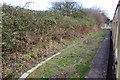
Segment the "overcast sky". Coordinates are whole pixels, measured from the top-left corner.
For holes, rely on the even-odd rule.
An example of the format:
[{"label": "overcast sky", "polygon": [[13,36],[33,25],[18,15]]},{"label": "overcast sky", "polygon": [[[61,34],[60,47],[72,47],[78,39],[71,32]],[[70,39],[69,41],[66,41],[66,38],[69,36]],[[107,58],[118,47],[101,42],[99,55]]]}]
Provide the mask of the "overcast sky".
[{"label": "overcast sky", "polygon": [[[107,11],[105,12],[109,15],[107,16],[111,18],[109,19],[113,19],[113,17],[117,4],[119,0],[73,0],[78,2],[81,3],[82,3],[83,7],[87,8],[96,7],[101,9],[105,11]],[[17,6],[22,6],[27,2],[34,2],[29,5],[29,9],[38,10],[45,10],[51,7],[51,6],[50,2],[59,1],[64,1],[62,0],[0,0],[0,3],[6,2],[5,3]],[[71,1],[69,0],[64,0],[67,1]]]}]

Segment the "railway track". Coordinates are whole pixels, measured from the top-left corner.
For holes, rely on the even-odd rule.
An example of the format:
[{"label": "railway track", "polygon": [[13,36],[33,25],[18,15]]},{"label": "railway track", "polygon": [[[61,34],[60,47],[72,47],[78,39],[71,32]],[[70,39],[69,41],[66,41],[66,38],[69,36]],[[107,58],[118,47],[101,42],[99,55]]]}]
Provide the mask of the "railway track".
[{"label": "railway track", "polygon": [[[116,8],[113,19],[111,22],[113,23],[110,23],[112,26],[111,30],[108,30],[108,32],[106,36],[106,38],[97,54],[94,60],[93,59],[93,64],[91,65],[91,69],[88,74],[87,77],[88,78],[103,78],[109,80],[120,80],[120,0],[119,1]],[[103,55],[102,57],[98,55]]]}]

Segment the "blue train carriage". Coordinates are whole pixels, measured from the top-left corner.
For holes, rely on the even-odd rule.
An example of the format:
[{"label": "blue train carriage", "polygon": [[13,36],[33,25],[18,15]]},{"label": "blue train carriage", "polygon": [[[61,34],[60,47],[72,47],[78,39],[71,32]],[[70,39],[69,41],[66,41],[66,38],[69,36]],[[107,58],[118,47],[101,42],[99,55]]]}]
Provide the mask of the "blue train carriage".
[{"label": "blue train carriage", "polygon": [[120,1],[119,1],[116,9],[115,12],[112,22],[112,33],[113,43],[113,47],[115,58],[115,68],[116,78],[119,80],[120,80]]}]

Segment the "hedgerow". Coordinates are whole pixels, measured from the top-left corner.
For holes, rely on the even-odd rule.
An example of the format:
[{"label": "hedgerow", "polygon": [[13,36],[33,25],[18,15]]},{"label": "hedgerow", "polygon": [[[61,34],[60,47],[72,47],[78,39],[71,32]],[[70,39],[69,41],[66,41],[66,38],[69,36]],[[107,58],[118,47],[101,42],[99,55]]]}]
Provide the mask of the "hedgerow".
[{"label": "hedgerow", "polygon": [[[61,43],[65,45],[63,47],[68,44],[62,43],[65,41],[61,41],[62,39],[69,40],[76,38],[81,36],[81,34],[85,34],[88,29],[86,28],[92,29],[92,26],[97,23],[97,18],[92,18],[91,15],[93,16],[93,14],[90,15],[89,16],[87,11],[81,8],[76,10],[74,8],[72,14],[67,10],[67,13],[64,9],[65,14],[61,13],[61,11],[55,10],[42,11],[38,11],[30,10],[22,8],[4,4],[2,7],[2,27],[1,25],[2,31],[2,40],[1,45],[2,43],[3,64],[4,68],[3,72],[4,76],[2,77],[7,77],[9,74],[13,76],[16,74],[20,75],[19,71],[20,72],[22,73],[25,71],[21,69],[26,69],[27,64],[24,64],[24,62],[34,64],[32,63],[35,62],[37,63],[36,59],[50,55],[58,50],[58,46],[56,49],[56,45],[53,44],[53,42],[58,43],[57,47],[59,44],[61,49]],[[14,66],[17,64],[21,64],[23,68],[19,68],[19,66]],[[8,74],[6,70],[5,72],[5,68],[9,68],[9,72]],[[47,54],[51,52],[49,51],[53,52],[51,54]],[[25,58],[25,57],[29,57],[30,58]],[[29,62],[32,61],[33,61],[33,62]],[[16,67],[15,69],[13,68]],[[16,57],[17,55],[17,59]]]}]

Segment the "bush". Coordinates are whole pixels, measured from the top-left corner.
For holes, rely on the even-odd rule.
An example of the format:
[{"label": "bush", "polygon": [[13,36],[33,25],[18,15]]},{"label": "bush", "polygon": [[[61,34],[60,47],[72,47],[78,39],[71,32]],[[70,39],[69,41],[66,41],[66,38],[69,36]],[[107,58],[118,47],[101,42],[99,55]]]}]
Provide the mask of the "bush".
[{"label": "bush", "polygon": [[[4,77],[8,74],[10,73],[14,73],[15,74],[19,72],[15,72],[14,66],[18,66],[20,65],[16,63],[17,62],[24,65],[20,68],[22,69],[20,72],[23,71],[23,70],[26,66],[22,61],[25,62],[27,59],[28,63],[33,63],[32,61],[36,62],[37,63],[36,59],[39,57],[42,57],[48,55],[52,55],[52,53],[50,52],[54,52],[53,53],[61,49],[58,49],[59,47],[62,49],[63,44],[66,45],[70,43],[67,43],[63,40],[72,40],[73,38],[77,38],[84,34],[88,32],[88,29],[91,29],[94,24],[97,23],[102,23],[102,19],[100,13],[96,11],[92,12],[88,10],[85,10],[80,8],[72,9],[72,13],[62,14],[57,10],[41,11],[34,11],[18,7],[14,7],[9,5],[5,5],[5,3],[2,7],[2,25],[4,26],[0,26],[0,27],[2,30],[2,43],[3,61],[3,65],[5,68],[9,68],[13,71],[7,70],[4,72],[7,73]],[[58,45],[57,49],[55,49],[54,50],[54,45],[55,46],[53,42],[56,42]],[[53,46],[53,49],[49,48],[50,44]],[[49,51],[51,54],[48,54]],[[15,65],[9,64],[12,63]],[[14,57],[18,57],[17,59]],[[64,48],[66,47],[65,45]],[[28,60],[31,59],[30,61]],[[16,60],[16,62],[15,61],[13,60]],[[99,19],[100,17],[100,21]]]},{"label": "bush", "polygon": [[[104,12],[103,13],[100,9],[94,8],[96,9],[93,8],[89,8],[91,9],[84,9],[84,10],[87,15],[88,16],[92,19],[94,20],[95,24],[97,24],[100,28],[100,25],[104,24],[107,18],[107,17]],[[103,14],[104,14],[104,15],[103,16]]]}]

